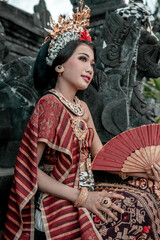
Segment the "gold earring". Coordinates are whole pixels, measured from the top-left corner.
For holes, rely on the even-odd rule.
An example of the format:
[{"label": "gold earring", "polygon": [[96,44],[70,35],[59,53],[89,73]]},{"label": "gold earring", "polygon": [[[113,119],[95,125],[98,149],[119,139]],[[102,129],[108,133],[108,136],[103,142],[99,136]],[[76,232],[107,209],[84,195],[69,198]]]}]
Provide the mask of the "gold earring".
[{"label": "gold earring", "polygon": [[59,65],[55,67],[55,71],[59,73],[65,72],[64,71],[64,67],[61,65]]}]

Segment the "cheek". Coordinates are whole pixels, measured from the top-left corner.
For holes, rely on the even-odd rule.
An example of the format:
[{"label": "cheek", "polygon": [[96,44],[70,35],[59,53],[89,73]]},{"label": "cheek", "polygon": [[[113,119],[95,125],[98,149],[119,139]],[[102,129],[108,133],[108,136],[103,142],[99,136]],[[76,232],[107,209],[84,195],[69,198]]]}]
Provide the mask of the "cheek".
[{"label": "cheek", "polygon": [[76,60],[74,60],[70,59],[66,64],[66,66],[65,64],[66,69],[73,69],[71,70],[77,69],[81,69],[82,67],[82,63],[80,61]]},{"label": "cheek", "polygon": [[94,75],[94,71],[93,69],[91,76],[91,81],[93,79]]}]

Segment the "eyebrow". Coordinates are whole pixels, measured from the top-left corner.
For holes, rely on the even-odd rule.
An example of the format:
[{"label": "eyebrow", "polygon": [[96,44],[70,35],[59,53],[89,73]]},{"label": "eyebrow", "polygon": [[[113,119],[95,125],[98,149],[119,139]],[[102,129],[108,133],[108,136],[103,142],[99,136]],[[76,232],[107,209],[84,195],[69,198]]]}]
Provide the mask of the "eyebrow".
[{"label": "eyebrow", "polygon": [[78,54],[83,54],[87,56],[88,58],[89,56],[89,55],[85,53],[80,53]]},{"label": "eyebrow", "polygon": [[[82,54],[88,57],[89,59],[90,56],[88,54],[84,53],[79,53],[78,55]],[[96,62],[95,61],[94,58],[92,61]]]}]

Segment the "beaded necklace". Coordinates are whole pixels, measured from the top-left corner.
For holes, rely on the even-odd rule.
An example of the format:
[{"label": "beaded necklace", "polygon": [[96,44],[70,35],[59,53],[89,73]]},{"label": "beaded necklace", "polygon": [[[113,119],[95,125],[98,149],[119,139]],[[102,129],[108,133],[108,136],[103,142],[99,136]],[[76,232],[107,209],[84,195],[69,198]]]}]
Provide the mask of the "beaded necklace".
[{"label": "beaded necklace", "polygon": [[84,110],[81,105],[80,102],[80,100],[75,96],[73,100],[75,102],[73,103],[71,102],[66,99],[58,90],[52,89],[48,91],[50,92],[57,96],[62,103],[75,115],[78,116],[83,116],[84,114]]}]

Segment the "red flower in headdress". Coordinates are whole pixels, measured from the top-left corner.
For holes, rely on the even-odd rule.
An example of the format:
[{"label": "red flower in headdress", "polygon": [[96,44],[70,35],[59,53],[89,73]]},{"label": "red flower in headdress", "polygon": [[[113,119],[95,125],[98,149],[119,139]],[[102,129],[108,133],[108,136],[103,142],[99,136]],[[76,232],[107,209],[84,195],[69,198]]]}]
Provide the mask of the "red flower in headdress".
[{"label": "red flower in headdress", "polygon": [[86,40],[90,42],[92,41],[92,39],[90,35],[87,30],[85,30],[79,34],[81,34],[82,35],[78,38],[81,40]]}]

